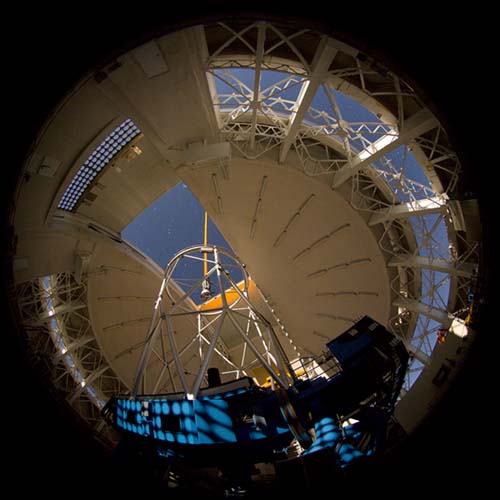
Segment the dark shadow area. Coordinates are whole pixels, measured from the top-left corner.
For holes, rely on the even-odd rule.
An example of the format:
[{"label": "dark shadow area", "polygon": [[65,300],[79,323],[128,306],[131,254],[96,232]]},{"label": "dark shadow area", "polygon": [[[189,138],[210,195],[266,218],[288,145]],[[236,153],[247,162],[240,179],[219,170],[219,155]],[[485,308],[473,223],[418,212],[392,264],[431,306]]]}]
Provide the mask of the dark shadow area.
[{"label": "dark shadow area", "polygon": [[[73,13],[19,12],[9,15],[16,29],[4,43],[4,71],[7,88],[4,92],[4,147],[7,153],[2,162],[1,230],[2,282],[0,302],[3,308],[3,383],[4,433],[2,437],[4,489],[20,497],[25,492],[36,490],[38,494],[51,493],[51,498],[68,497],[76,492],[91,498],[113,493],[113,498],[163,491],[163,486],[137,454],[126,452],[107,453],[70,411],[55,399],[27,358],[8,305],[13,233],[7,219],[13,205],[14,186],[25,156],[37,132],[58,101],[82,75],[110,57],[167,28],[174,29],[190,20],[215,19],[222,13],[230,17],[242,14],[231,4],[204,2],[203,6],[181,5],[162,11],[116,8],[112,14],[72,7]],[[464,168],[462,197],[479,197],[484,227],[483,259],[489,280],[483,282],[484,303],[479,313],[478,338],[463,370],[449,392],[426,422],[406,441],[374,464],[354,470],[349,477],[330,477],[328,466],[317,469],[315,484],[319,491],[329,487],[330,491],[384,493],[389,496],[428,493],[452,494],[462,492],[465,484],[484,491],[493,482],[492,459],[484,455],[489,448],[494,453],[493,438],[495,423],[492,360],[486,353],[492,353],[492,337],[496,335],[491,294],[493,287],[493,190],[487,169],[493,167],[477,161],[477,150],[492,147],[481,142],[476,127],[485,127],[479,117],[480,110],[493,104],[494,97],[481,90],[481,61],[473,62],[474,53],[482,53],[482,41],[472,38],[473,25],[480,24],[479,15],[472,12],[454,13],[452,25],[449,16],[418,12],[418,3],[401,11],[399,21],[390,22],[384,9],[377,14],[364,16],[364,25],[355,22],[359,12],[344,13],[320,7],[313,11],[280,5],[255,8],[249,14],[262,13],[282,20],[286,15],[302,24],[311,24],[360,47],[389,65],[415,85],[449,131]],[[175,498],[212,495],[206,487],[195,486],[163,496]],[[276,496],[278,486],[256,492],[259,498]],[[476,81],[467,76],[474,68]]]}]

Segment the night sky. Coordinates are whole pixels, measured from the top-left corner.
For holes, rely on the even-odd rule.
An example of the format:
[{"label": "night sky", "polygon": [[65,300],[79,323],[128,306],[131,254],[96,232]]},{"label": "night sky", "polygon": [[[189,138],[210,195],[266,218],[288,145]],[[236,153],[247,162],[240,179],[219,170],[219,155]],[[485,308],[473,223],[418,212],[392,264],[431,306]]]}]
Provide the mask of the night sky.
[{"label": "night sky", "polygon": [[[173,256],[180,251],[189,246],[203,244],[204,230],[204,209],[184,183],[182,182],[162,195],[133,220],[122,232],[122,237],[138,248],[164,269]],[[203,266],[202,262],[184,258],[177,266],[172,277],[186,292],[203,275]],[[208,244],[218,245],[227,249],[232,252],[231,248],[209,217],[208,230]],[[231,267],[231,275],[234,281],[239,281],[242,277],[241,273]],[[219,291],[216,280],[212,279],[212,293],[216,295]],[[197,303],[201,302],[198,294],[194,294],[192,298]],[[227,258],[221,258],[222,263],[227,262]]]},{"label": "night sky", "polygon": [[[204,210],[191,192],[183,182],[179,184],[161,196],[140,214],[122,231],[122,237],[137,247],[163,268],[175,254],[184,248],[192,245],[203,244],[204,226]],[[211,219],[209,217],[208,236],[208,243],[231,249]]]}]

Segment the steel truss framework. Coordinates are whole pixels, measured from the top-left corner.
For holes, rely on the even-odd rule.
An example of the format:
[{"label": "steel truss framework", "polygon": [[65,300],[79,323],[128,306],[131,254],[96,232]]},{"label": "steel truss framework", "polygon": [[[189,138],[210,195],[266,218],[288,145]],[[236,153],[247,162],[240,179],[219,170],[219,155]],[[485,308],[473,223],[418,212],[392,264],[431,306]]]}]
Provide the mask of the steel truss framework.
[{"label": "steel truss framework", "polygon": [[[250,280],[245,267],[236,256],[221,247],[200,245],[187,248],[178,253],[167,265],[155,304],[152,318],[136,374],[132,395],[181,392],[191,399],[196,398],[203,383],[207,381],[206,376],[208,367],[221,366],[221,374],[226,380],[243,376],[252,376],[252,370],[259,365],[265,369],[271,379],[271,384],[286,389],[295,382],[294,372],[270,322],[256,309],[250,300],[249,289]],[[174,279],[175,269],[181,262],[190,261],[205,261],[204,274],[188,286],[185,292],[179,293],[179,286]],[[212,281],[219,292],[217,303],[208,302],[199,307],[194,304],[195,296]],[[176,335],[179,320],[190,322],[193,333],[182,347],[177,345]],[[243,345],[237,359],[234,351],[230,354],[226,335],[228,331],[238,334],[238,343]],[[187,369],[194,357],[197,371],[193,373]],[[160,370],[152,361],[155,357],[161,362]],[[237,276],[244,278],[237,283]]]},{"label": "steel truss framework", "polygon": [[[220,81],[227,91],[212,94],[215,114],[222,138],[246,159],[269,157],[285,164],[298,165],[305,174],[327,183],[348,199],[352,207],[362,213],[373,229],[392,272],[393,312],[389,327],[404,339],[413,355],[404,389],[408,389],[430,359],[439,329],[448,328],[455,317],[464,319],[471,308],[480,248],[469,236],[461,218],[460,207],[454,200],[460,173],[460,164],[441,127],[409,85],[365,56],[358,57],[355,50],[305,30],[284,29],[271,23],[259,22],[233,28],[226,24],[217,24],[218,36],[212,41],[209,26],[205,31],[208,56],[204,66],[210,88],[215,89]],[[105,437],[112,438],[111,432],[100,417],[100,409],[111,395],[128,393],[128,389],[112,370],[101,352],[89,322],[85,282],[78,283],[71,273],[63,273],[18,285],[16,290],[20,313],[32,352],[58,391],[79,414]],[[222,313],[213,317],[201,315],[196,337],[189,347],[199,361],[210,347],[222,359],[228,371],[240,377],[249,367],[244,359],[233,360],[221,338],[212,344],[214,329],[223,317]],[[351,121],[344,115],[337,89],[350,93],[372,111],[371,118],[363,121]],[[162,365],[163,373],[158,390],[177,390],[181,386],[168,383],[167,369],[174,362],[171,354],[166,360],[155,346],[152,357]],[[271,345],[268,339],[260,342],[262,356],[269,366],[275,366]],[[264,71],[280,71],[283,77],[263,89],[262,81]],[[253,71],[253,85],[246,85],[233,70],[245,67]],[[327,105],[320,109],[311,104],[318,90],[323,92]],[[225,313],[227,322],[231,315],[250,317],[250,308],[238,312],[237,308]],[[308,46],[316,46],[314,55],[307,54],[301,41],[308,36]],[[146,345],[143,341],[118,354],[116,358]],[[297,351],[291,334],[282,328],[287,339]],[[265,329],[263,325],[251,318],[251,326]],[[418,164],[422,175],[416,175],[412,164]],[[181,347],[179,357],[187,361]]]},{"label": "steel truss framework", "polygon": [[96,340],[88,314],[87,303],[87,289],[85,281],[78,283],[72,273],[66,272],[19,284],[16,291],[18,307],[31,351],[44,373],[51,381],[57,392],[86,422],[92,428],[107,441],[115,439],[114,432],[101,418],[100,410],[112,395],[119,393],[126,393],[128,389],[115,374],[107,362]]},{"label": "steel truss framework", "polygon": [[[438,330],[449,328],[454,318],[464,318],[471,306],[471,297],[474,291],[480,248],[464,230],[459,205],[453,202],[461,169],[457,156],[450,147],[444,130],[408,84],[375,62],[346,45],[308,31],[285,29],[265,21],[234,27],[222,23],[206,28],[208,55],[205,68],[210,87],[224,90],[212,92],[214,108],[221,134],[244,158],[253,159],[266,155],[281,162],[298,163],[306,175],[319,177],[348,198],[352,207],[362,213],[374,230],[392,273],[393,314],[389,327],[404,339],[413,356],[403,390],[408,390],[430,358],[435,345]],[[339,89],[347,89],[356,100],[362,101],[373,117],[366,121],[348,121],[339,103]],[[280,80],[263,89],[263,73],[270,70],[283,72]],[[308,56],[301,41],[306,36],[316,39],[317,47],[313,56]],[[253,87],[242,81],[235,69],[253,69]],[[319,110],[311,105],[317,92],[322,92],[328,104]],[[217,45],[210,40],[212,30],[218,30]],[[291,89],[295,89],[296,99],[290,99]]]}]

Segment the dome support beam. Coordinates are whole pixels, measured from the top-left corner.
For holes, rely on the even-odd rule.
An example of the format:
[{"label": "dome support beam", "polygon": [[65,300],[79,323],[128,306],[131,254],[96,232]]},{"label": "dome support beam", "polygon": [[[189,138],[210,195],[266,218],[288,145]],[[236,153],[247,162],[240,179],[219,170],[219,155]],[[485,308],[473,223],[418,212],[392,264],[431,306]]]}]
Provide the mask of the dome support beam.
[{"label": "dome support beam", "polygon": [[110,370],[109,365],[105,364],[98,369],[90,373],[89,377],[86,377],[84,382],[82,382],[75,392],[69,397],[68,402],[71,404],[77,399],[87,386],[91,386],[94,381],[103,375],[106,371]]},{"label": "dome support beam", "polygon": [[279,164],[284,162],[300,128],[303,120],[316,94],[318,89],[325,79],[329,68],[338,51],[325,36],[321,41],[311,66],[312,70],[307,79],[303,84],[296,102],[293,108],[292,113],[287,129],[285,138],[281,146],[279,157]]},{"label": "dome support beam", "polygon": [[56,361],[60,359],[67,354],[71,354],[75,350],[87,344],[95,339],[94,334],[90,334],[79,338],[70,344],[66,344],[65,351],[60,350],[54,356],[54,360]]},{"label": "dome support beam", "polygon": [[444,328],[449,328],[451,325],[453,320],[453,316],[446,311],[440,309],[434,308],[430,306],[413,299],[408,299],[398,298],[392,303],[396,307],[401,307],[406,309],[412,312],[418,313],[430,318],[442,324]]},{"label": "dome support beam", "polygon": [[412,216],[422,216],[432,214],[440,213],[446,210],[446,202],[440,197],[431,197],[431,198],[413,201],[396,205],[378,210],[374,212],[369,222],[370,226],[389,221],[394,219],[405,218]]},{"label": "dome support beam", "polygon": [[77,301],[72,303],[67,303],[55,306],[49,311],[45,311],[40,314],[39,319],[34,325],[38,325],[43,323],[51,318],[55,316],[59,316],[64,314],[71,313],[78,310],[86,308],[86,304],[81,301]]},{"label": "dome support beam", "polygon": [[258,29],[258,35],[255,59],[254,89],[252,105],[252,122],[250,136],[250,148],[253,152],[255,149],[255,136],[257,121],[257,114],[260,103],[260,89],[262,66],[264,51],[265,37],[266,27],[265,23],[260,23]]},{"label": "dome support beam", "polygon": [[428,366],[430,365],[430,356],[421,350],[415,347],[409,342],[405,342],[405,346],[413,358],[417,360],[423,364],[423,365]]},{"label": "dome support beam", "polygon": [[434,259],[426,256],[408,255],[396,255],[388,263],[388,267],[401,267],[424,268],[435,271],[447,273],[451,275],[469,278],[472,276],[476,267],[474,264],[466,262],[461,262],[447,261],[443,259]]},{"label": "dome support beam", "polygon": [[398,135],[388,134],[375,141],[370,147],[362,151],[354,158],[349,166],[344,167],[334,174],[332,187],[336,189],[358,172],[369,167],[373,163],[400,146],[409,143],[414,139],[431,130],[439,125],[439,123],[432,113],[427,108],[423,108],[408,118],[404,123],[402,129]]}]

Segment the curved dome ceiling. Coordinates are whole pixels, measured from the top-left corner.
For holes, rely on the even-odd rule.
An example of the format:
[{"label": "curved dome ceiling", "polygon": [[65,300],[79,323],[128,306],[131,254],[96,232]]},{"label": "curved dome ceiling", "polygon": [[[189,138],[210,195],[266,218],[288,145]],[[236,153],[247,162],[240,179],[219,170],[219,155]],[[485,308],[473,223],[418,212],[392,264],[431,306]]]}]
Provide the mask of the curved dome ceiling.
[{"label": "curved dome ceiling", "polygon": [[[14,223],[18,241],[13,267],[23,324],[32,328],[32,349],[48,352],[55,367],[53,380],[74,407],[101,432],[105,432],[95,412],[110,395],[130,387],[153,298],[162,278],[160,268],[121,238],[120,233],[138,214],[182,180],[189,187],[248,269],[254,281],[283,322],[297,353],[319,355],[327,340],[343,332],[357,318],[367,313],[402,337],[413,357],[396,417],[409,432],[425,417],[428,402],[439,397],[453,377],[454,369],[442,375],[443,359],[462,360],[474,335],[470,322],[481,237],[476,201],[457,198],[461,167],[442,126],[415,91],[395,74],[355,48],[311,30],[298,29],[276,22],[235,22],[192,27],[158,37],[120,56],[81,80],[47,120],[26,163],[24,180],[20,182]],[[446,334],[446,341],[435,350],[438,335]]]}]

